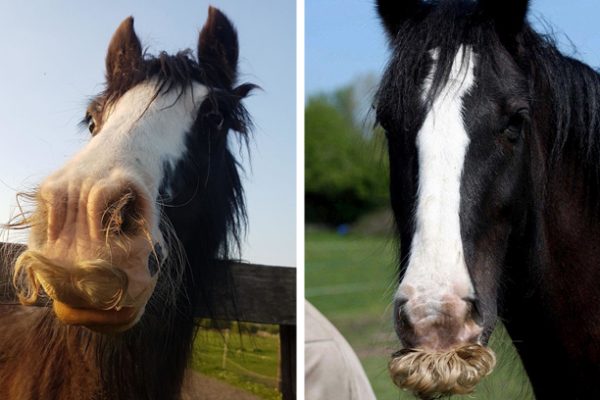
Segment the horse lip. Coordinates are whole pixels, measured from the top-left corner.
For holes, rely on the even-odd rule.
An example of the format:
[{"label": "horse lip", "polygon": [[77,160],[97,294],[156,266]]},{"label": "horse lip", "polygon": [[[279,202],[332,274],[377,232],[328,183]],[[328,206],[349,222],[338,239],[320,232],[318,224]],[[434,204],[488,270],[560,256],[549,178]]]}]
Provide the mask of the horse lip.
[{"label": "horse lip", "polygon": [[77,325],[84,326],[92,330],[103,333],[115,333],[127,330],[136,324],[143,310],[132,307],[124,307],[118,310],[114,309],[108,310],[100,310],[85,308],[75,308],[54,299],[53,306],[54,312],[61,321],[68,325]]}]

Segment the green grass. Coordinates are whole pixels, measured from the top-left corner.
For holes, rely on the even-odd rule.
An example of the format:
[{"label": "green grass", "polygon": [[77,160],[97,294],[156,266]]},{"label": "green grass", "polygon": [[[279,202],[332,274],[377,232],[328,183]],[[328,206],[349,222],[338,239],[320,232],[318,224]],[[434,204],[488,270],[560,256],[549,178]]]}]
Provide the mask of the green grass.
[{"label": "green grass", "polygon": [[[282,398],[278,390],[279,371],[279,335],[262,332],[255,334],[240,333],[234,328],[231,332],[208,329],[201,329],[198,334],[194,343],[194,352],[191,367],[201,373],[224,381],[231,385],[247,391],[261,398],[271,400],[278,400]],[[227,349],[225,352],[225,343],[227,343]]]},{"label": "green grass", "polygon": [[[362,363],[379,400],[395,400],[414,399],[414,397],[397,389],[388,376],[387,365],[390,354],[399,346],[392,328],[390,303],[395,286],[395,243],[391,240],[377,237],[341,236],[324,232],[310,232],[306,238],[306,298],[332,321],[354,348]],[[499,327],[492,337],[490,346],[497,352],[498,365],[494,372],[480,383],[475,394],[468,396],[456,396],[452,399],[517,400],[534,399],[528,381],[512,344],[503,328]]]}]

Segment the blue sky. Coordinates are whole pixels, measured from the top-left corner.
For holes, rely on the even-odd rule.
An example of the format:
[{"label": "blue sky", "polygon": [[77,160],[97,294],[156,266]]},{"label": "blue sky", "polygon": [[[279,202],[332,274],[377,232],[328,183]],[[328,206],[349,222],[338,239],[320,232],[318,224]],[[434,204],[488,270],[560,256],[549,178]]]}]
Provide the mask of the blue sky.
[{"label": "blue sky", "polygon": [[[334,89],[349,83],[358,76],[370,73],[380,74],[384,67],[387,56],[386,41],[375,11],[375,0],[306,0],[306,54],[306,95]],[[577,48],[576,57],[596,67],[600,67],[600,36],[598,32],[598,20],[600,16],[600,3],[596,0],[579,0],[575,1],[555,0],[533,0],[529,19],[537,26],[540,16],[550,23],[558,38],[562,48],[569,54],[573,54],[573,50],[565,34]]]},{"label": "blue sky", "polygon": [[[87,99],[102,89],[105,55],[109,40],[120,21],[129,15],[135,16],[135,29],[143,43],[153,54],[163,49],[172,52],[185,48],[195,48],[199,31],[205,20],[209,3],[205,1],[95,1],[38,1],[0,2],[0,52],[2,59],[0,78],[0,215],[0,222],[6,222],[13,207],[15,192],[37,185],[48,173],[57,168],[86,143],[89,135],[76,126],[85,111]],[[256,127],[251,146],[251,167],[245,159],[247,174],[245,184],[249,209],[250,229],[243,255],[244,259],[257,263],[294,266],[296,262],[295,244],[296,198],[295,186],[296,166],[296,110],[295,106],[296,70],[295,49],[296,15],[295,0],[212,0],[211,4],[223,10],[237,27],[240,41],[240,62],[241,80],[259,84],[263,89],[245,102],[254,120]]]}]

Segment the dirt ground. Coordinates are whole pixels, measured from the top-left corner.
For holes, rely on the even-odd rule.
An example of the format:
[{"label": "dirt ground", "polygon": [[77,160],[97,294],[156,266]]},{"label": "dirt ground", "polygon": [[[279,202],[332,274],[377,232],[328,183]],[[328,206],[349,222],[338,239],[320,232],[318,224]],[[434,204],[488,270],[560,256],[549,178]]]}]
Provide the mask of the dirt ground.
[{"label": "dirt ground", "polygon": [[186,372],[186,377],[184,382],[182,400],[260,400],[259,398],[249,393],[231,386],[214,378],[203,375],[188,369]]}]

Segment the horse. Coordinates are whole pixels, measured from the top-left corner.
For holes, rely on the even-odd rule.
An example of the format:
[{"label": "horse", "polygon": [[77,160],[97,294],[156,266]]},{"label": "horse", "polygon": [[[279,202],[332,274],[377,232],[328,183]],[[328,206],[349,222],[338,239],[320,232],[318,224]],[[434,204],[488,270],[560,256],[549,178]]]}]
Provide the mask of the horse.
[{"label": "horse", "polygon": [[395,329],[402,349],[393,355],[388,368],[395,383],[423,398],[468,393],[495,368],[495,355],[488,345],[492,330],[500,319],[513,340],[537,398],[599,399],[600,395],[600,269],[596,264],[600,256],[600,74],[585,64],[560,52],[552,38],[535,31],[527,20],[529,1],[459,0],[419,1],[377,0],[376,8],[389,42],[391,54],[374,100],[377,121],[386,133],[390,170],[391,201],[400,249],[398,283],[393,302]]},{"label": "horse", "polygon": [[33,210],[8,223],[10,229],[30,228],[27,248],[19,254],[9,272],[21,305],[0,304],[0,399],[179,399],[195,333],[194,310],[211,299],[214,281],[222,272],[222,260],[239,254],[240,241],[247,224],[239,164],[230,148],[235,142],[228,133],[234,131],[241,147],[247,144],[252,122],[241,101],[257,87],[251,83],[237,84],[239,48],[237,32],[227,16],[212,6],[198,39],[196,57],[190,49],[172,55],[162,52],[156,56],[146,54],[135,32],[133,17],[125,18],[113,35],[106,55],[106,82],[104,90],[90,101],[83,121],[92,136],[86,145],[60,169],[45,179],[34,192],[20,197],[33,202]]}]

